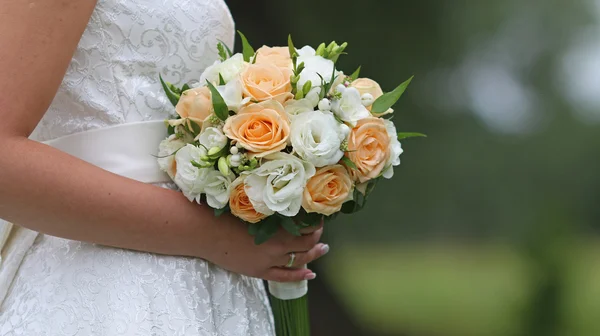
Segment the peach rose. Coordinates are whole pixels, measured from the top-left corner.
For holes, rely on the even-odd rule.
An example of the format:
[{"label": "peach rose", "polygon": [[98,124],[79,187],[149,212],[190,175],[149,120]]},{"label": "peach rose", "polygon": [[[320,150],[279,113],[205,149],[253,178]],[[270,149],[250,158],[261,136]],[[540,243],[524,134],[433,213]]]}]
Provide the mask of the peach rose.
[{"label": "peach rose", "polygon": [[[371,79],[367,78],[359,78],[352,82],[350,86],[356,88],[359,92],[361,96],[367,93],[371,94],[375,100],[384,94],[379,84],[375,81]],[[384,113],[372,114],[378,117],[393,112],[393,109],[390,109]],[[371,112],[371,105],[366,108]]]},{"label": "peach rose", "polygon": [[348,142],[348,151],[345,155],[356,165],[356,169],[350,169],[351,175],[361,183],[365,182],[378,176],[385,167],[387,161],[390,156],[390,138],[388,134],[383,120],[379,118],[369,117],[358,121],[356,126],[351,130]]},{"label": "peach rose", "polygon": [[281,68],[291,69],[292,65],[292,61],[290,56],[288,47],[273,47],[263,46],[257,50],[257,52],[255,64],[273,64]]},{"label": "peach rose", "polygon": [[352,198],[353,182],[345,167],[340,164],[321,168],[317,170],[315,175],[308,181],[303,193],[302,207],[309,213],[317,213],[329,216],[341,210],[343,203]]},{"label": "peach rose", "polygon": [[190,89],[183,92],[179,101],[175,108],[180,117],[184,119],[187,118],[191,119],[200,124],[203,121],[213,113],[213,108],[210,91],[208,87],[197,87],[199,88]]},{"label": "peach rose", "polygon": [[245,190],[245,186],[243,177],[240,177],[231,184],[231,191],[229,201],[230,210],[233,215],[247,222],[252,223],[257,223],[263,219],[267,217],[267,215],[257,212],[254,208],[247,195]]},{"label": "peach rose", "polygon": [[294,98],[291,92],[292,88],[290,81],[292,73],[292,69],[280,68],[273,64],[250,64],[242,72],[240,76],[242,83],[243,93],[244,97],[248,97],[256,101],[260,102],[268,100],[275,100],[283,104],[288,100]]},{"label": "peach rose", "polygon": [[290,122],[285,111],[283,106],[278,102],[274,100],[270,100],[261,103],[253,104],[247,106],[243,108],[235,115],[228,118],[223,128],[225,135],[229,138],[236,141],[244,148],[254,155],[260,157],[283,150],[287,145],[288,140],[290,133]]}]

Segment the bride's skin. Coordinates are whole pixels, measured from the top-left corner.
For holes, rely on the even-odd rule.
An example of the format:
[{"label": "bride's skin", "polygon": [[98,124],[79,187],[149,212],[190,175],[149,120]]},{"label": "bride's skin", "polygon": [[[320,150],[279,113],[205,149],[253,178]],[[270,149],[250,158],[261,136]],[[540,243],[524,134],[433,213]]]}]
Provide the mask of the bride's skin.
[{"label": "bride's skin", "polygon": [[178,192],[142,183],[110,173],[48,146],[27,139],[51,103],[95,5],[93,0],[0,0],[0,217],[28,228],[59,237],[117,247],[170,255],[191,256],[206,259],[230,271],[269,280],[284,281],[296,281],[316,277],[310,270],[280,268],[288,262],[288,252],[297,251],[297,266],[305,264],[323,255],[328,247],[319,243],[322,227],[301,237],[295,237],[282,231],[273,239],[263,245],[255,246],[246,226],[234,218],[225,216],[215,219],[210,208],[191,203]]}]

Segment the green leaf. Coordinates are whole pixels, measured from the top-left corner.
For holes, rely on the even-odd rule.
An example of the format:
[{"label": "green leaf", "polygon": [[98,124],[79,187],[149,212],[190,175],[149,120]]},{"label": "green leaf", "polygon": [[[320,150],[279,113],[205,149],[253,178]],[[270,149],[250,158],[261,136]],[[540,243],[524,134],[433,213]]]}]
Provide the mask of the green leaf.
[{"label": "green leaf", "polygon": [[360,65],[350,77],[351,81],[353,81],[359,78],[360,73],[361,69],[361,66]]},{"label": "green leaf", "polygon": [[190,87],[187,83],[183,85],[181,89],[181,91],[182,93],[190,89]]},{"label": "green leaf", "polygon": [[255,52],[251,45],[249,43],[244,34],[242,33],[238,30],[238,34],[239,34],[242,41],[242,45],[243,49],[242,52],[244,60],[244,61],[249,62],[251,58],[254,54]]},{"label": "green leaf", "polygon": [[227,56],[228,56],[227,58],[231,57],[232,55],[233,57],[233,54],[231,50],[227,45],[227,44],[222,41],[223,40],[218,40],[223,46],[227,52]]},{"label": "green leaf", "polygon": [[195,122],[191,120],[188,120],[189,124],[187,124],[191,127],[190,131],[194,136],[194,137],[201,133],[201,126],[199,125]]},{"label": "green leaf", "polygon": [[301,234],[299,228],[291,217],[285,217],[281,219],[281,225],[286,231],[295,236],[301,236]]},{"label": "green leaf", "polygon": [[219,74],[219,85],[224,85],[226,84],[220,72]]},{"label": "green leaf", "polygon": [[370,181],[369,181],[367,185],[367,187],[365,191],[365,196],[368,197],[372,191],[373,191],[379,180],[380,179],[374,179]]},{"label": "green leaf", "polygon": [[175,134],[175,127],[171,125],[168,125],[167,128],[168,130],[168,134],[169,136]]},{"label": "green leaf", "polygon": [[342,158],[343,163],[347,165],[350,168],[356,170],[357,168],[357,167],[354,162],[351,161],[348,157],[344,156]]},{"label": "green leaf", "polygon": [[292,58],[296,57],[294,56],[296,53],[296,49],[293,43],[291,35],[292,34],[288,35],[288,45],[290,57]]},{"label": "green leaf", "polygon": [[262,220],[261,222],[255,223],[254,224],[250,223],[248,226],[248,232],[251,236],[255,236],[258,232],[260,229],[263,223]]},{"label": "green leaf", "polygon": [[404,133],[400,132],[396,135],[398,136],[398,140],[407,139],[405,138],[420,137],[428,137],[424,134],[420,133]]},{"label": "green leaf", "polygon": [[214,209],[214,213],[215,217],[218,217],[225,213],[229,210],[229,207],[227,206],[221,209]]},{"label": "green leaf", "polygon": [[255,236],[255,244],[258,245],[262,244],[267,241],[275,235],[278,230],[280,226],[279,219],[278,217],[273,215],[266,219],[257,232]]},{"label": "green leaf", "polygon": [[350,201],[346,202],[342,205],[341,212],[345,214],[351,214],[355,212],[356,204],[357,203],[353,201]]},{"label": "green leaf", "polygon": [[211,93],[212,100],[214,111],[218,118],[224,121],[228,118],[229,113],[228,108],[223,98],[218,91],[214,85],[207,81],[207,84]]},{"label": "green leaf", "polygon": [[323,214],[313,213],[306,213],[302,218],[302,222],[310,226],[318,226],[323,218]]},{"label": "green leaf", "polygon": [[409,85],[414,77],[413,76],[401,84],[397,87],[391,92],[386,93],[375,100],[372,106],[371,113],[384,113],[390,108],[398,101]]},{"label": "green leaf", "polygon": [[221,42],[220,41],[217,45],[218,53],[219,56],[221,61],[225,61],[228,57],[228,55],[223,43]]},{"label": "green leaf", "polygon": [[333,67],[331,78],[329,82],[324,85],[325,95],[327,95],[333,85],[333,84],[335,80],[335,64]]},{"label": "green leaf", "polygon": [[164,81],[161,75],[159,73],[159,78],[162,86],[167,96],[167,97],[173,106],[176,106],[181,96],[171,90],[172,84]]}]

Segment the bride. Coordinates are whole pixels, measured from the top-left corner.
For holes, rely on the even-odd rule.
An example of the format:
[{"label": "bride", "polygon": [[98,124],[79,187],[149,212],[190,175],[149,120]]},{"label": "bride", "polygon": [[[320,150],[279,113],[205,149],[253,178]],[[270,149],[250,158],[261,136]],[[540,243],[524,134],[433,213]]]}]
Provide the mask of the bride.
[{"label": "bride", "polygon": [[[316,277],[309,269],[281,267],[289,262],[291,252],[298,252],[294,266],[305,264],[327,253],[328,246],[318,243],[322,229],[309,231],[299,238],[282,232],[266,244],[255,246],[244,225],[231,217],[215,218],[208,207],[192,203],[160,181],[119,175],[113,170],[88,163],[105,152],[114,154],[115,161],[136,159],[119,153],[119,147],[108,143],[143,143],[145,139],[135,138],[133,131],[144,122],[167,119],[173,108],[162,94],[158,74],[179,85],[200,78],[200,71],[217,60],[217,40],[233,45],[234,25],[224,0],[44,0],[0,0],[0,219],[0,265],[0,335],[273,335],[272,317],[261,279],[281,281],[299,281]],[[82,156],[68,154],[60,148],[74,148]]]}]

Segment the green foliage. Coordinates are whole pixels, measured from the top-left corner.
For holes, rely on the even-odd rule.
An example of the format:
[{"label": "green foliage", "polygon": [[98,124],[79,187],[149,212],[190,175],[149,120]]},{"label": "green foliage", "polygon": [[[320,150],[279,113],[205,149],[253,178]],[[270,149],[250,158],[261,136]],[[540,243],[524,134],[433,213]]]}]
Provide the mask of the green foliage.
[{"label": "green foliage", "polygon": [[238,33],[242,41],[242,52],[244,60],[244,61],[249,62],[252,57],[255,53],[254,49],[252,47],[249,43],[245,35],[238,30]]},{"label": "green foliage", "polygon": [[375,100],[375,102],[373,103],[371,111],[374,113],[384,113],[390,108],[398,101],[409,85],[414,77],[413,76],[401,84],[397,87],[391,92],[386,93]]},{"label": "green foliage", "polygon": [[351,81],[353,81],[359,78],[360,73],[361,69],[361,66],[359,66],[350,77]]},{"label": "green foliage", "polygon": [[233,54],[231,50],[227,45],[227,44],[222,41],[223,40],[218,40],[221,45],[225,50],[227,54],[226,55],[227,57],[225,58],[229,58],[233,56]]},{"label": "green foliage", "polygon": [[286,231],[295,236],[301,236],[300,230],[298,226],[295,222],[293,218],[290,217],[280,216],[280,221],[281,225]]},{"label": "green foliage", "polygon": [[214,213],[215,217],[219,217],[223,214],[230,211],[229,205],[228,205],[221,209],[214,209]]},{"label": "green foliage", "polygon": [[230,57],[230,56],[228,53],[226,48],[222,42],[219,42],[217,45],[218,54],[221,61],[225,61],[226,59]]},{"label": "green foliage", "polygon": [[224,85],[226,84],[225,81],[222,76],[220,72],[219,75],[219,85]]},{"label": "green foliage", "polygon": [[415,137],[427,137],[425,134],[419,133],[410,132],[408,133],[399,132],[397,135],[399,141],[400,140]]},{"label": "green foliage", "polygon": [[274,236],[278,230],[280,226],[280,219],[277,215],[273,215],[260,222],[255,224],[250,224],[253,225],[258,226],[257,230],[254,236],[256,245],[260,245],[264,243]]},{"label": "green foliage", "polygon": [[167,97],[173,106],[176,106],[180,98],[181,92],[174,87],[171,83],[164,81],[161,75],[159,75],[159,78],[164,91]]},{"label": "green foliage", "polygon": [[211,93],[211,97],[215,114],[218,118],[224,121],[228,118],[229,114],[228,108],[223,98],[218,91],[214,85],[207,81],[207,84]]},{"label": "green foliage", "polygon": [[348,157],[344,156],[343,156],[341,160],[347,166],[352,169],[357,169],[357,167],[354,162],[351,161]]}]

